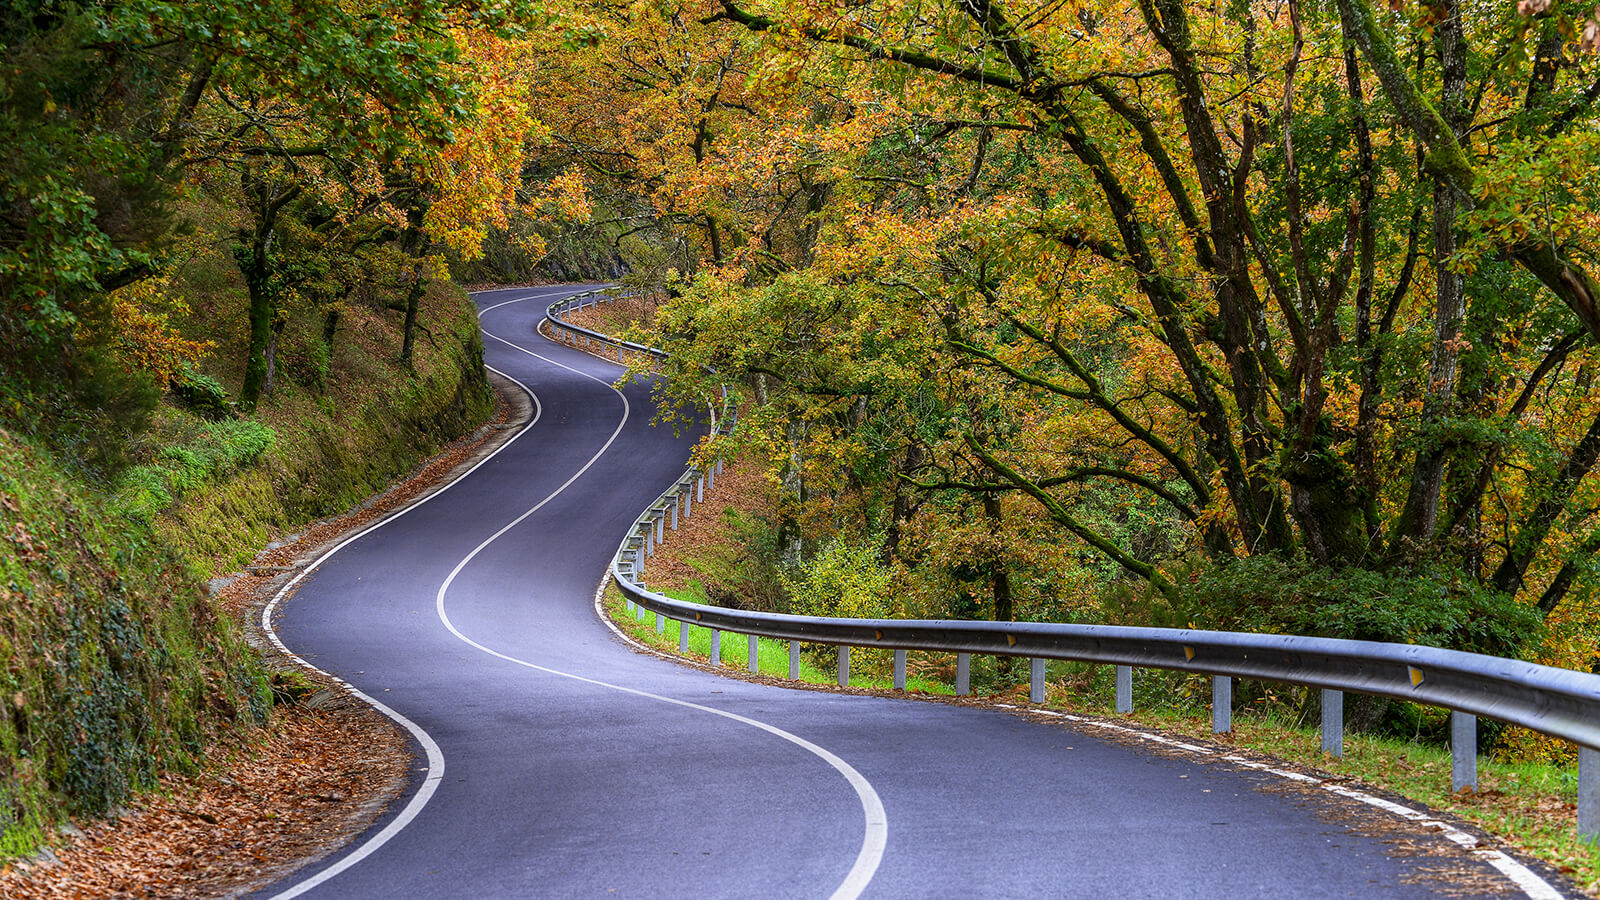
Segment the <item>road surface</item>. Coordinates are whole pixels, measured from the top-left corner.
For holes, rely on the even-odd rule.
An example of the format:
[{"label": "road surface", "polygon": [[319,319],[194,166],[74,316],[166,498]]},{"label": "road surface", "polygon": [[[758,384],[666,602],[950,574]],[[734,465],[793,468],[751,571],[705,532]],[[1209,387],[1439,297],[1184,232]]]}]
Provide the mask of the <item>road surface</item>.
[{"label": "road surface", "polygon": [[1001,710],[793,689],[724,678],[638,652],[621,642],[596,615],[593,598],[605,567],[635,515],[680,474],[695,436],[652,427],[647,385],[612,389],[619,368],[545,340],[535,329],[547,305],[578,287],[509,289],[478,294],[489,365],[526,386],[537,400],[534,423],[464,480],[325,559],[275,613],[275,629],[288,649],[380,702],[414,729],[419,761],[410,793],[349,849],[257,894],[332,898],[513,897],[1353,897],[1520,896],[1494,869],[1411,826],[1288,786],[1281,778],[1183,754],[1162,753]]}]

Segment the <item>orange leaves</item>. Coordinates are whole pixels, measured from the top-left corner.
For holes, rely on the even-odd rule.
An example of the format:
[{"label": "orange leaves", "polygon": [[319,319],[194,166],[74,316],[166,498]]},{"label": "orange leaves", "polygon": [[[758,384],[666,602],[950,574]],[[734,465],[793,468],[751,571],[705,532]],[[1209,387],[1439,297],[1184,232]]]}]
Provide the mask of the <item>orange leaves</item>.
[{"label": "orange leaves", "polygon": [[548,214],[570,223],[587,223],[593,214],[588,191],[588,181],[580,170],[571,169],[551,180],[545,187],[542,200],[536,207]]},{"label": "orange leaves", "polygon": [[111,317],[107,326],[118,354],[130,367],[151,373],[160,385],[166,386],[178,371],[196,364],[216,346],[213,341],[194,341],[183,338],[172,324],[170,317],[187,315],[188,309],[183,301],[166,293],[163,279],[133,284],[116,292],[111,297]]},{"label": "orange leaves", "polygon": [[506,228],[517,205],[516,191],[521,177],[526,142],[541,129],[532,114],[524,72],[530,64],[531,48],[524,42],[510,40],[479,32],[458,32],[457,37],[465,51],[462,67],[477,90],[477,110],[467,123],[457,129],[454,141],[433,151],[422,146],[415,161],[422,177],[436,193],[422,224],[429,234],[467,261],[481,257],[483,240],[489,228]]}]

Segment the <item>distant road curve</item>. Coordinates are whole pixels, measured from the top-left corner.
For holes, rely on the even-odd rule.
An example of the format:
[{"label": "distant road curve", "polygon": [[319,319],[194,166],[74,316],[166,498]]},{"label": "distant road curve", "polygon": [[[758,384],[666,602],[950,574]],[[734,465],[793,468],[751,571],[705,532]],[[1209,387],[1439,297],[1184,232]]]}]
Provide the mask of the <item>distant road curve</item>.
[{"label": "distant road curve", "polygon": [[[621,369],[543,339],[536,327],[546,305],[587,285],[479,292],[488,364],[530,390],[538,417],[508,445],[450,488],[327,555],[268,616],[282,645],[306,662],[343,679],[412,732],[420,761],[410,792],[349,849],[261,892],[260,897],[1095,897],[1501,897],[1522,891],[1472,854],[1399,820],[1378,820],[1343,801],[1289,788],[1272,774],[1191,756],[1164,754],[1003,711],[777,687],[718,677],[629,649],[594,615],[594,588],[635,514],[678,476],[697,435],[653,428],[647,385],[611,388]],[[1423,851],[1392,856],[1398,837]]]}]

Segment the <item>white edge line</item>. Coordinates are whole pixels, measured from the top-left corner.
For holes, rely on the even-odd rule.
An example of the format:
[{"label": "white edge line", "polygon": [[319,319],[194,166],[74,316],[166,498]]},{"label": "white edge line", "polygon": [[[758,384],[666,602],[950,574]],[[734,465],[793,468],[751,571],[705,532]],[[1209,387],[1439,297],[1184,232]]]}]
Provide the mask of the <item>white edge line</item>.
[{"label": "white edge line", "polygon": [[489,655],[539,672],[715,715],[767,732],[815,755],[836,770],[852,787],[861,803],[864,820],[864,833],[862,845],[850,870],[831,896],[832,900],[854,900],[864,891],[881,863],[887,843],[887,814],[880,797],[867,779],[844,759],[816,744],[771,724],[723,710],[556,670],[499,652],[478,642],[461,632],[448,617],[445,601],[447,592],[457,576],[479,553],[561,494],[599,460],[610,448],[628,421],[631,405],[625,395],[613,385],[595,376],[539,354],[485,331],[487,335],[513,348],[606,386],[623,401],[623,417],[606,443],[570,478],[542,500],[485,540],[466,556],[447,577],[436,594],[436,613],[447,629],[463,642]]},{"label": "white edge line", "polygon": [[1259,763],[1234,754],[1224,755],[1215,750],[1179,741],[1127,726],[1069,714],[1043,710],[1034,710],[1009,704],[995,704],[999,708],[1066,719],[1081,725],[1119,732],[1202,756],[1215,756],[1222,761],[1270,774],[1288,780],[1317,787],[1333,794],[1368,805],[1417,824],[1420,828],[1437,835],[1471,852],[1475,857],[1496,869],[1532,900],[1565,900],[1565,895],[1519,861],[1500,850],[1479,848],[1478,838],[1448,823],[1435,819],[1428,814],[1359,790],[1304,774]]},{"label": "white edge line", "polygon": [[[865,777],[842,759],[824,749],[788,732],[731,713],[669,698],[655,697],[664,701],[703,710],[753,725],[792,742],[817,755],[834,767],[855,788],[862,805],[867,832],[854,866],[829,900],[852,900],[862,893],[880,865],[887,843],[887,814],[880,798]],[[618,627],[604,611],[603,595],[610,578],[609,574],[600,581],[594,596],[594,605],[598,618],[620,640],[637,649],[674,662],[681,662],[682,658],[656,649],[629,636]],[[626,688],[616,688],[649,697],[656,696]]]},{"label": "white edge line", "polygon": [[[340,685],[356,697],[406,729],[426,752],[428,774],[401,812],[383,829],[326,869],[272,896],[270,900],[285,900],[302,895],[347,870],[379,849],[413,821],[430,800],[442,780],[445,762],[442,749],[420,726],[375,698],[312,664],[288,649],[272,626],[272,616],[279,603],[305,578],[346,546],[402,517],[444,493],[508,448],[538,422],[542,415],[542,405],[535,393],[524,384],[506,373],[487,365],[486,369],[507,379],[525,392],[533,403],[534,413],[527,423],[499,447],[442,487],[343,540],[317,558],[278,591],[262,610],[261,627],[277,650],[299,665]],[[504,302],[478,311],[478,317],[497,307],[540,297],[535,295]]]}]

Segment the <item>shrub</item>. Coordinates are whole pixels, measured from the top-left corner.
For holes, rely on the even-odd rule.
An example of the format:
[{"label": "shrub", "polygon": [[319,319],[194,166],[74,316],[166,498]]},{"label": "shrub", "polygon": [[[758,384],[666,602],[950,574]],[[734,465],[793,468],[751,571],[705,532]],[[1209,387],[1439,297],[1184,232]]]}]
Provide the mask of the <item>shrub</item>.
[{"label": "shrub", "polygon": [[[891,600],[892,573],[880,564],[870,545],[853,544],[836,537],[812,558],[779,577],[790,596],[792,612],[803,615],[856,618],[890,618],[895,614]],[[858,651],[852,657],[852,664],[861,671],[880,672],[886,669],[889,656],[887,651]],[[832,665],[836,650],[825,645],[806,645],[806,651],[820,668]]]},{"label": "shrub", "polygon": [[[1301,561],[1261,555],[1197,569],[1169,606],[1160,602],[1144,607],[1146,621],[1218,630],[1290,634],[1423,645],[1518,658],[1539,644],[1543,624],[1536,610],[1446,569],[1393,570],[1329,569]],[[1347,700],[1348,725],[1354,730],[1383,733],[1437,743],[1446,741],[1448,718],[1439,709],[1357,693]],[[1281,695],[1302,719],[1314,715],[1315,691],[1294,689]],[[1179,678],[1173,688],[1194,703],[1202,703],[1206,687],[1202,680]],[[1235,693],[1235,707],[1246,705],[1269,691],[1260,683],[1242,681]],[[1485,720],[1482,740],[1491,747],[1500,729]]]},{"label": "shrub", "polygon": [[171,393],[185,407],[206,418],[216,420],[231,416],[235,412],[227,391],[215,378],[184,368],[173,375],[170,384]]},{"label": "shrub", "polygon": [[1536,610],[1447,570],[1381,571],[1362,569],[1333,569],[1262,555],[1198,571],[1183,593],[1183,619],[1204,627],[1226,630],[1284,633],[1426,645],[1504,656],[1517,656],[1541,635],[1541,621]]},{"label": "shrub", "polygon": [[803,615],[860,618],[886,618],[893,615],[889,599],[891,576],[889,570],[882,566],[869,546],[852,544],[842,539],[834,539],[812,558],[779,577],[790,595],[793,612]]},{"label": "shrub", "polygon": [[123,473],[114,496],[114,504],[125,515],[146,523],[196,489],[253,463],[274,443],[277,434],[269,427],[250,420],[226,420],[207,423],[195,442],[185,445],[171,445],[161,449],[152,463],[135,467]]}]

